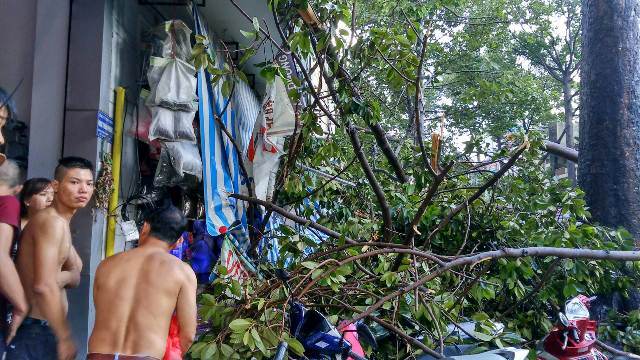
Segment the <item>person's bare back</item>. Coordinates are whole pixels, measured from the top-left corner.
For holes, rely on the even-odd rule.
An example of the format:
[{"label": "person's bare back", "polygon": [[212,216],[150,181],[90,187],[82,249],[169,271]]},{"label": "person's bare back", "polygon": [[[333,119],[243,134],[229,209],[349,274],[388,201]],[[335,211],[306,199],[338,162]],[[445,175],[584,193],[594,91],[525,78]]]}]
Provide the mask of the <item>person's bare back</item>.
[{"label": "person's bare back", "polygon": [[146,222],[141,233],[140,247],[108,258],[101,263],[96,272],[94,287],[94,301],[96,312],[95,325],[89,341],[89,359],[98,354],[111,354],[145,356],[161,359],[164,355],[171,318],[175,310],[180,328],[180,339],[183,352],[187,350],[195,336],[196,316],[196,280],[195,275],[189,266],[167,252],[172,245],[149,234],[151,225]]},{"label": "person's bare back", "polygon": [[[47,271],[53,271],[62,272],[62,267],[67,261],[71,252],[71,237],[68,222],[58,214],[54,208],[49,208],[43,210],[32,219],[32,224],[24,228],[20,241],[20,250],[16,262],[16,266],[20,275],[21,280],[30,303],[30,311],[28,316],[38,319],[46,319],[37,300],[39,298],[35,294],[35,284],[36,266],[34,253],[37,246],[42,246],[45,241],[50,249],[54,249],[57,260],[56,269],[47,269]],[[61,300],[63,307],[65,317],[68,309],[68,304],[64,285],[59,283],[60,289]]]}]

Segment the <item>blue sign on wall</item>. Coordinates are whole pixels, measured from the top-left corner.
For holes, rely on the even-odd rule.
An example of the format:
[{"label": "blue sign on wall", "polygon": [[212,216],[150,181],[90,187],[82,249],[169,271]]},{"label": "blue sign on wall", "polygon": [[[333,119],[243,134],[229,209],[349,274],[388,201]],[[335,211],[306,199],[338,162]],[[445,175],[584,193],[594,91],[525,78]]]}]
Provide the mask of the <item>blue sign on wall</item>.
[{"label": "blue sign on wall", "polygon": [[114,124],[112,119],[105,113],[101,111],[98,111],[97,116],[97,127],[96,134],[98,138],[103,139],[112,144],[113,134],[113,126]]}]

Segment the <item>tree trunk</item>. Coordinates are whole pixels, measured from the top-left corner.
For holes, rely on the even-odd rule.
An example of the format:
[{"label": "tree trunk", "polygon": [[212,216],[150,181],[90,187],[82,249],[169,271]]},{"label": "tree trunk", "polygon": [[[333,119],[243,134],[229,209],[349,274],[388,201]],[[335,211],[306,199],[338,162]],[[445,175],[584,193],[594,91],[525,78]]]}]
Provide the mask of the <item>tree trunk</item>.
[{"label": "tree trunk", "polygon": [[[565,126],[565,143],[567,147],[574,148],[574,138],[573,115],[574,113],[572,104],[571,79],[569,74],[565,74],[563,77],[563,98]],[[575,164],[572,162],[567,162],[567,176],[575,186],[577,180]]]},{"label": "tree trunk", "polygon": [[581,76],[580,151],[578,172],[580,185],[586,193],[586,200],[595,221],[613,227],[623,226],[632,233],[636,239],[640,239],[640,91],[640,0],[582,0],[583,62]]}]

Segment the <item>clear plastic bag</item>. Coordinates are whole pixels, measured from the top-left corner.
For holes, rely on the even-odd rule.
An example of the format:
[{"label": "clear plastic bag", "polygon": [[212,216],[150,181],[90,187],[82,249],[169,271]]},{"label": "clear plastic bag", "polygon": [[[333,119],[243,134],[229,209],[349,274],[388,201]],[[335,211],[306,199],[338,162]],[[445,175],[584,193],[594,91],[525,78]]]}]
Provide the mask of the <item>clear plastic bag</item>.
[{"label": "clear plastic bag", "polygon": [[191,30],[187,27],[185,23],[180,20],[169,20],[156,27],[153,32],[153,50],[152,52],[154,56],[169,58],[178,58],[184,60],[190,60],[192,50],[190,38]]},{"label": "clear plastic bag", "polygon": [[171,186],[180,185],[185,183],[185,175],[190,175],[194,177],[198,180],[202,180],[202,161],[196,144],[185,142],[167,142],[162,144],[162,150],[154,180],[154,186]]},{"label": "clear plastic bag", "polygon": [[151,57],[147,77],[151,91],[146,103],[151,106],[161,106],[171,110],[182,111],[196,111],[198,108],[198,101],[196,93],[197,80],[195,77],[196,70],[193,66],[186,62],[178,59]]},{"label": "clear plastic bag", "polygon": [[158,106],[150,106],[152,117],[152,121],[148,133],[148,137],[150,141],[157,139],[169,141],[186,141],[196,143],[196,136],[193,126],[193,122],[195,115],[195,111],[188,112],[180,111],[174,111]]}]

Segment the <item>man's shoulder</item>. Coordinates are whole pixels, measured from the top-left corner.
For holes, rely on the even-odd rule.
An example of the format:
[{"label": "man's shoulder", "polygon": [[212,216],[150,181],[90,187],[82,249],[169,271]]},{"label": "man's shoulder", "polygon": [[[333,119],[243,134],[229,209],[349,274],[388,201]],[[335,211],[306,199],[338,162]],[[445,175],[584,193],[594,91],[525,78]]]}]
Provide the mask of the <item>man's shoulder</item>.
[{"label": "man's shoulder", "polygon": [[36,215],[29,222],[27,226],[31,225],[31,227],[38,226],[46,226],[45,231],[50,227],[68,227],[67,221],[58,214],[55,210],[51,208],[47,208],[36,213]]}]

